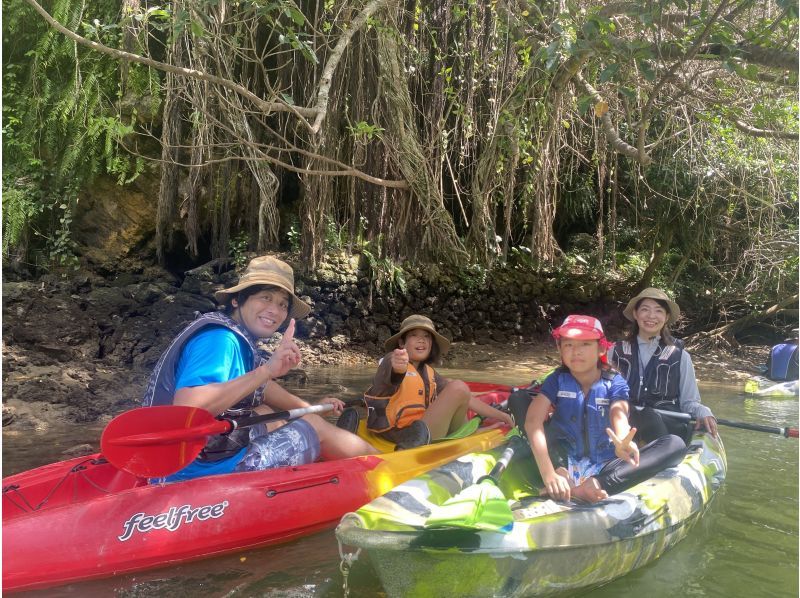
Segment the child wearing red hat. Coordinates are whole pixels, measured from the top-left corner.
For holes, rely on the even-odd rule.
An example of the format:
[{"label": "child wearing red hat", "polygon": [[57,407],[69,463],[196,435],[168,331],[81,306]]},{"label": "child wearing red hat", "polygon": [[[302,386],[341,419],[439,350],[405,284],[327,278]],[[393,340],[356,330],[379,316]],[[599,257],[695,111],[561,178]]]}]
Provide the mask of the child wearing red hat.
[{"label": "child wearing red hat", "polygon": [[674,435],[664,436],[639,449],[633,439],[636,429],[629,426],[629,390],[626,380],[607,365],[605,355],[610,345],[598,320],[590,316],[571,315],[553,332],[563,364],[550,374],[533,397],[525,418],[524,427],[544,483],[543,492],[556,500],[568,500],[572,497],[592,504],[643,481],[662,469],[677,465],[683,458],[686,448],[682,440]]}]

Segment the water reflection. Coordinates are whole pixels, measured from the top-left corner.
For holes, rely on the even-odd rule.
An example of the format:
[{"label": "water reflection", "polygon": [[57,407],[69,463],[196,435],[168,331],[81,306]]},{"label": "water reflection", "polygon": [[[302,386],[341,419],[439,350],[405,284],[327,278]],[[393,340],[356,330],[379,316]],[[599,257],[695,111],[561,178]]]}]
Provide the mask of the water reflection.
[{"label": "water reflection", "polygon": [[[685,540],[654,563],[601,588],[579,594],[596,598],[616,598],[633,595],[654,598],[682,596],[798,597],[798,441],[764,433],[721,427],[728,455],[729,470],[726,482],[710,509]],[[127,598],[153,596],[325,597],[338,598],[343,595],[336,540],[332,530],[288,544],[114,579],[73,585],[28,595],[47,596],[118,596]],[[704,400],[720,418],[774,426],[798,425],[798,404],[796,400],[745,398],[731,385],[701,385]],[[51,432],[46,436],[3,433],[4,475],[58,459],[62,449],[86,441],[87,430],[70,428]],[[312,370],[308,383],[297,393],[310,400],[331,394],[345,399],[358,397],[367,387],[373,372],[371,368],[325,368]],[[516,385],[528,382],[533,377],[531,371],[508,368],[490,373],[481,367],[443,370],[446,375],[467,380],[479,380]],[[353,598],[383,596],[380,585],[365,556],[352,569],[348,581]],[[89,430],[98,439],[101,428]]]}]

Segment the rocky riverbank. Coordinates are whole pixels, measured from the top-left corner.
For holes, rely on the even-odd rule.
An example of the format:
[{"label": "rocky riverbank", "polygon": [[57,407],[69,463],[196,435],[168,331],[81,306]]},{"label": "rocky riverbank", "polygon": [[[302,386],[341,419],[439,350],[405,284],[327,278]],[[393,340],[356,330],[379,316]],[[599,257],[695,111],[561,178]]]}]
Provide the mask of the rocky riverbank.
[{"label": "rocky riverbank", "polygon": [[[18,429],[46,429],[49,421],[84,423],[106,418],[137,405],[151,368],[174,335],[199,312],[214,310],[213,291],[232,285],[238,274],[210,263],[177,276],[154,266],[142,265],[118,274],[84,271],[68,278],[48,276],[36,281],[8,281],[3,283],[3,425]],[[622,334],[624,322],[621,313],[625,285],[541,277],[518,271],[499,271],[491,275],[426,271],[386,282],[384,273],[375,272],[363,258],[336,256],[312,274],[296,279],[297,294],[314,307],[310,316],[298,324],[298,338],[307,371],[318,365],[349,365],[374,362],[382,353],[382,342],[398,329],[401,319],[414,312],[430,315],[442,332],[455,341],[446,364],[452,367],[479,365],[483,368],[511,366],[529,368],[535,374],[552,367],[557,358],[548,333],[568,312],[577,311],[600,317],[611,339]],[[727,354],[695,356],[699,373],[707,379],[746,375],[748,367],[764,361],[766,348],[752,348],[736,358]],[[571,297],[569,304],[558,298]]]}]

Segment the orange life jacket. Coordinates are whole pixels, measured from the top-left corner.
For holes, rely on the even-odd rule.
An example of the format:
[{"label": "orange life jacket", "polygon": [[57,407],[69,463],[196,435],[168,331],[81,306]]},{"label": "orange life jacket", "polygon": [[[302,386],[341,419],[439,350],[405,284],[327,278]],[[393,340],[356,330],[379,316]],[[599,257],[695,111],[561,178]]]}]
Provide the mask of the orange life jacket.
[{"label": "orange life jacket", "polygon": [[413,365],[409,364],[403,380],[394,394],[388,397],[381,397],[369,395],[369,389],[365,395],[368,407],[368,414],[367,427],[371,430],[377,432],[384,432],[391,429],[403,428],[408,426],[415,421],[422,418],[427,408],[437,397],[437,390],[433,368],[427,365],[423,365],[423,370],[428,380],[428,392],[426,393],[424,381],[420,373]]}]

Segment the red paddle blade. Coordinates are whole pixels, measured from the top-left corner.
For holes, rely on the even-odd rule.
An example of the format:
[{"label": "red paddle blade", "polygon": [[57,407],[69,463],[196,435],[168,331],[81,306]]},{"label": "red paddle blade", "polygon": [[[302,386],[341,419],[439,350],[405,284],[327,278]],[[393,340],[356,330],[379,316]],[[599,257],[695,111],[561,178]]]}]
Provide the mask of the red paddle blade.
[{"label": "red paddle blade", "polygon": [[135,409],[116,416],[106,427],[101,438],[101,450],[106,459],[118,468],[141,477],[162,477],[178,471],[193,461],[205,446],[209,435],[226,431],[230,428],[227,422],[216,420],[207,410],[186,406],[159,406]]}]

